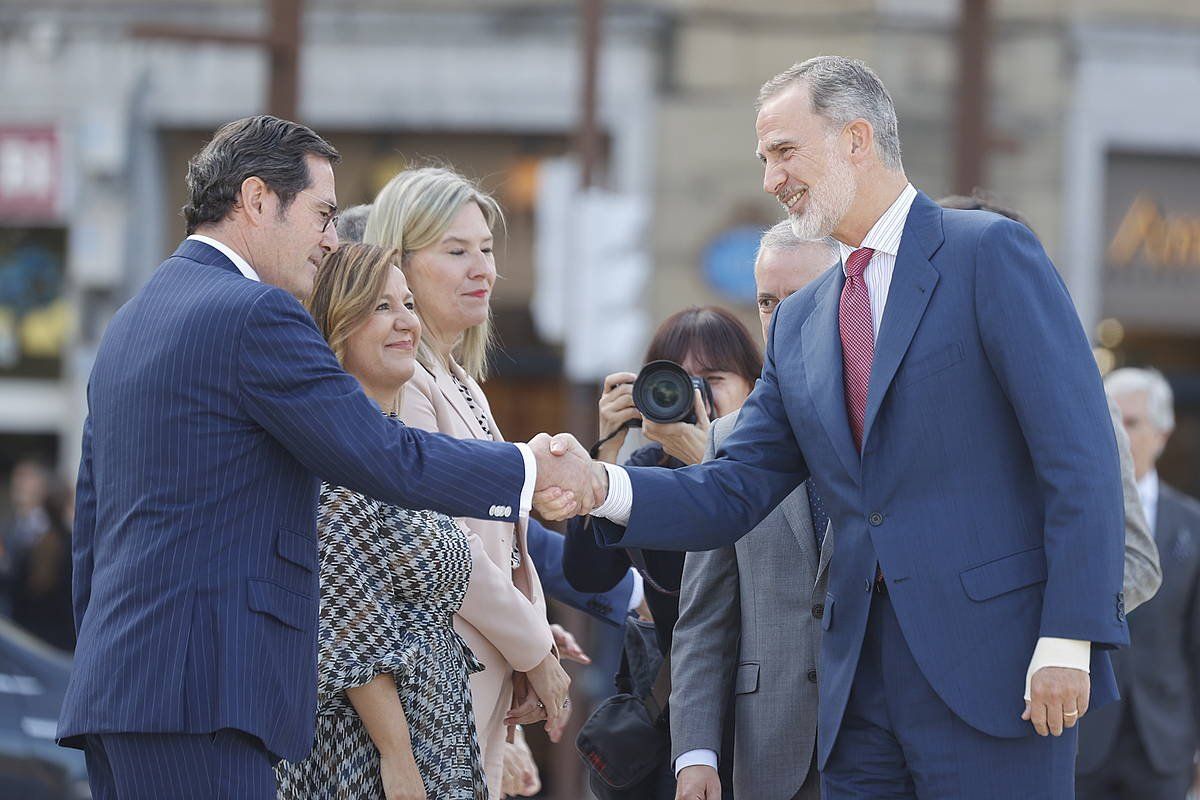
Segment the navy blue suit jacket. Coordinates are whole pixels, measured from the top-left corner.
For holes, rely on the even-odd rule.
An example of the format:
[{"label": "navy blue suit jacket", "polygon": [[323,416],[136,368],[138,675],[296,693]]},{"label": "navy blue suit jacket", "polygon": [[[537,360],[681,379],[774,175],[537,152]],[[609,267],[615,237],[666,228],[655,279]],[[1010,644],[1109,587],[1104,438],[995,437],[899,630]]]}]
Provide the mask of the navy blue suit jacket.
[{"label": "navy blue suit jacket", "polygon": [[548,596],[586,613],[614,627],[622,628],[629,611],[629,602],[632,596],[634,581],[632,573],[628,568],[617,584],[606,592],[582,592],[573,587],[564,573],[563,556],[565,537],[556,531],[547,529],[535,520],[530,519],[527,528],[527,546],[529,554],[535,564],[544,593]]},{"label": "navy blue suit jacket", "polygon": [[311,748],[316,704],[317,546],[314,518],[321,479],[404,507],[433,509],[456,516],[514,519],[525,476],[522,456],[511,444],[460,440],[395,426],[340,366],[302,305],[282,289],[245,279],[225,256],[206,244],[186,240],[107,326],[90,377],[73,544],[75,617],[79,638],[57,733],[64,744],[78,745],[82,734],[125,732],[200,733],[230,727],[258,736],[272,753],[290,760],[303,759]]},{"label": "navy blue suit jacket", "polygon": [[1122,596],[1123,511],[1118,456],[1101,382],[1089,345],[1066,288],[1034,235],[1021,224],[984,212],[945,210],[918,193],[905,225],[872,365],[861,454],[854,447],[846,412],[838,315],[844,272],[835,268],[781,304],[776,311],[761,378],[715,461],[680,470],[630,469],[634,502],[627,530],[604,521],[594,527],[607,544],[700,550],[729,545],[750,529],[811,473],[819,482],[837,536],[822,624],[825,629],[820,672],[819,758],[822,768],[838,732],[866,628],[877,561],[883,570],[906,641],[927,679],[953,712],[984,733],[1004,738],[1033,735],[1032,725],[1021,720],[1025,674],[1038,637],[1072,638],[1094,642],[1091,670],[1093,708],[1117,697],[1106,648],[1128,643]]}]

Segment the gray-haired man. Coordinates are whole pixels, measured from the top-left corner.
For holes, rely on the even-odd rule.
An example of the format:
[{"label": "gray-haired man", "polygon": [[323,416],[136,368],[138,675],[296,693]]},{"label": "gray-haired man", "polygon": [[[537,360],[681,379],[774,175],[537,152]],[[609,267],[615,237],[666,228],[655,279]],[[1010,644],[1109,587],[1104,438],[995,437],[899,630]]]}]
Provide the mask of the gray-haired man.
[{"label": "gray-haired man", "polygon": [[1174,427],[1172,391],[1164,378],[1157,371],[1129,368],[1113,371],[1105,381],[1107,391],[1120,407],[1130,440],[1139,494],[1160,555],[1163,579],[1156,596],[1128,617],[1132,648],[1115,654],[1114,665],[1123,702],[1099,709],[1080,725],[1077,789],[1079,798],[1125,798],[1141,800],[1183,800],[1192,781],[1193,763],[1200,735],[1200,503],[1160,481],[1155,466]]},{"label": "gray-haired man", "polygon": [[[817,714],[817,666],[825,590],[824,577],[832,547],[827,518],[810,481],[796,488],[764,521],[732,547],[686,555],[678,619],[672,645],[671,731],[679,800],[712,800],[721,796],[717,763],[727,719],[734,719],[734,795],[755,800],[814,800],[819,797],[819,776],[813,759]],[[777,304],[839,262],[831,243],[798,240],[786,220],[764,233],[755,265],[756,299],[765,339]],[[736,412],[713,422],[706,458],[711,458],[738,418]]]}]

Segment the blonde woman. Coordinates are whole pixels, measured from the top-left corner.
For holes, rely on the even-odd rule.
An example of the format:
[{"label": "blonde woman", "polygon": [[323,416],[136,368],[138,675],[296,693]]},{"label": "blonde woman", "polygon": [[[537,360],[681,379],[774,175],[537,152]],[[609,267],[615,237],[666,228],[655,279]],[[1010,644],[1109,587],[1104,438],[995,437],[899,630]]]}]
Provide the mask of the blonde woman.
[{"label": "blonde woman", "polygon": [[[280,799],[343,798],[390,800],[484,800],[486,792],[471,705],[468,673],[481,668],[452,626],[452,615],[459,610],[473,572],[472,552],[462,527],[445,515],[390,506],[343,487],[324,484],[318,511],[320,602],[318,644],[318,716],[313,750],[305,761],[277,766]],[[361,244],[349,245],[324,259],[308,304],[316,324],[347,372],[354,376],[385,415],[396,417],[400,389],[413,373],[421,330],[397,251]]]},{"label": "blonde woman", "polygon": [[[443,168],[405,170],[393,178],[375,199],[365,230],[364,240],[403,251],[402,267],[415,296],[424,331],[417,357],[419,364],[401,396],[401,413],[407,424],[464,438],[503,439],[480,386],[490,343],[490,297],[496,277],[492,232],[502,215],[496,202],[463,177]],[[495,570],[475,576],[454,625],[486,668],[470,679],[489,796],[498,800],[504,771],[506,722],[530,720],[526,712],[536,705],[534,716],[548,715],[547,727],[556,737],[569,714],[568,678],[559,663],[537,573],[527,551],[524,525],[476,519],[463,519],[473,536],[471,545],[484,551]]]}]

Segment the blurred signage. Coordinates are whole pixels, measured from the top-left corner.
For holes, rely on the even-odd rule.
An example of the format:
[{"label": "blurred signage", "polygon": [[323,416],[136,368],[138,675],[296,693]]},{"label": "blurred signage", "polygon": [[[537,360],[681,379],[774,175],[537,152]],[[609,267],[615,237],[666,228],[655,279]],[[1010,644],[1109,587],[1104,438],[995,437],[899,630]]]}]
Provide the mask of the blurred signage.
[{"label": "blurred signage", "polygon": [[24,222],[56,222],[61,217],[62,177],[61,141],[54,126],[0,126],[0,225],[12,219]]},{"label": "blurred signage", "polygon": [[1200,211],[1200,155],[1164,155],[1151,153],[1111,152],[1107,160],[1104,211],[1104,316],[1118,319],[1124,324],[1167,330],[1200,332]]},{"label": "blurred signage", "polygon": [[63,292],[66,232],[63,228],[24,228],[0,227],[0,377],[55,378],[61,375],[63,352],[73,325],[73,314]]},{"label": "blurred signage", "polygon": [[757,296],[754,274],[754,265],[762,233],[761,227],[750,225],[739,225],[721,232],[703,250],[702,261],[703,274],[709,286],[727,299],[748,305],[754,304]]}]

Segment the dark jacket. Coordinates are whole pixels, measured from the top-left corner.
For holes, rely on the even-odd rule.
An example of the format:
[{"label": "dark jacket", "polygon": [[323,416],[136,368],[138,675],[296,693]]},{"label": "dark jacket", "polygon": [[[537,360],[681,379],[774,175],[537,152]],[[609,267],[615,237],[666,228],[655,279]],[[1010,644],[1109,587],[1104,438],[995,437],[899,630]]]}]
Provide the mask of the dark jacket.
[{"label": "dark jacket", "polygon": [[[598,545],[589,524],[589,518],[573,518],[568,525],[568,533],[563,553],[563,571],[572,586],[580,592],[608,592],[625,577],[633,563],[627,550],[618,548],[603,548]],[[670,591],[665,593],[654,588],[650,581],[644,581],[646,601],[655,623],[660,648],[665,655],[670,649],[672,632],[679,615],[679,590],[683,571],[684,553],[652,550],[642,550],[651,581]],[[634,451],[624,466],[664,466],[672,468],[683,466],[681,462],[667,455],[659,444],[651,444]]]},{"label": "dark jacket", "polygon": [[1197,748],[1200,718],[1200,503],[1165,484],[1161,484],[1154,531],[1164,578],[1156,595],[1128,615],[1131,644],[1128,649],[1115,652],[1112,657],[1123,702],[1089,712],[1081,722],[1077,770],[1084,774],[1099,769],[1110,755],[1122,726],[1133,723],[1154,768],[1165,774],[1189,771]]}]

